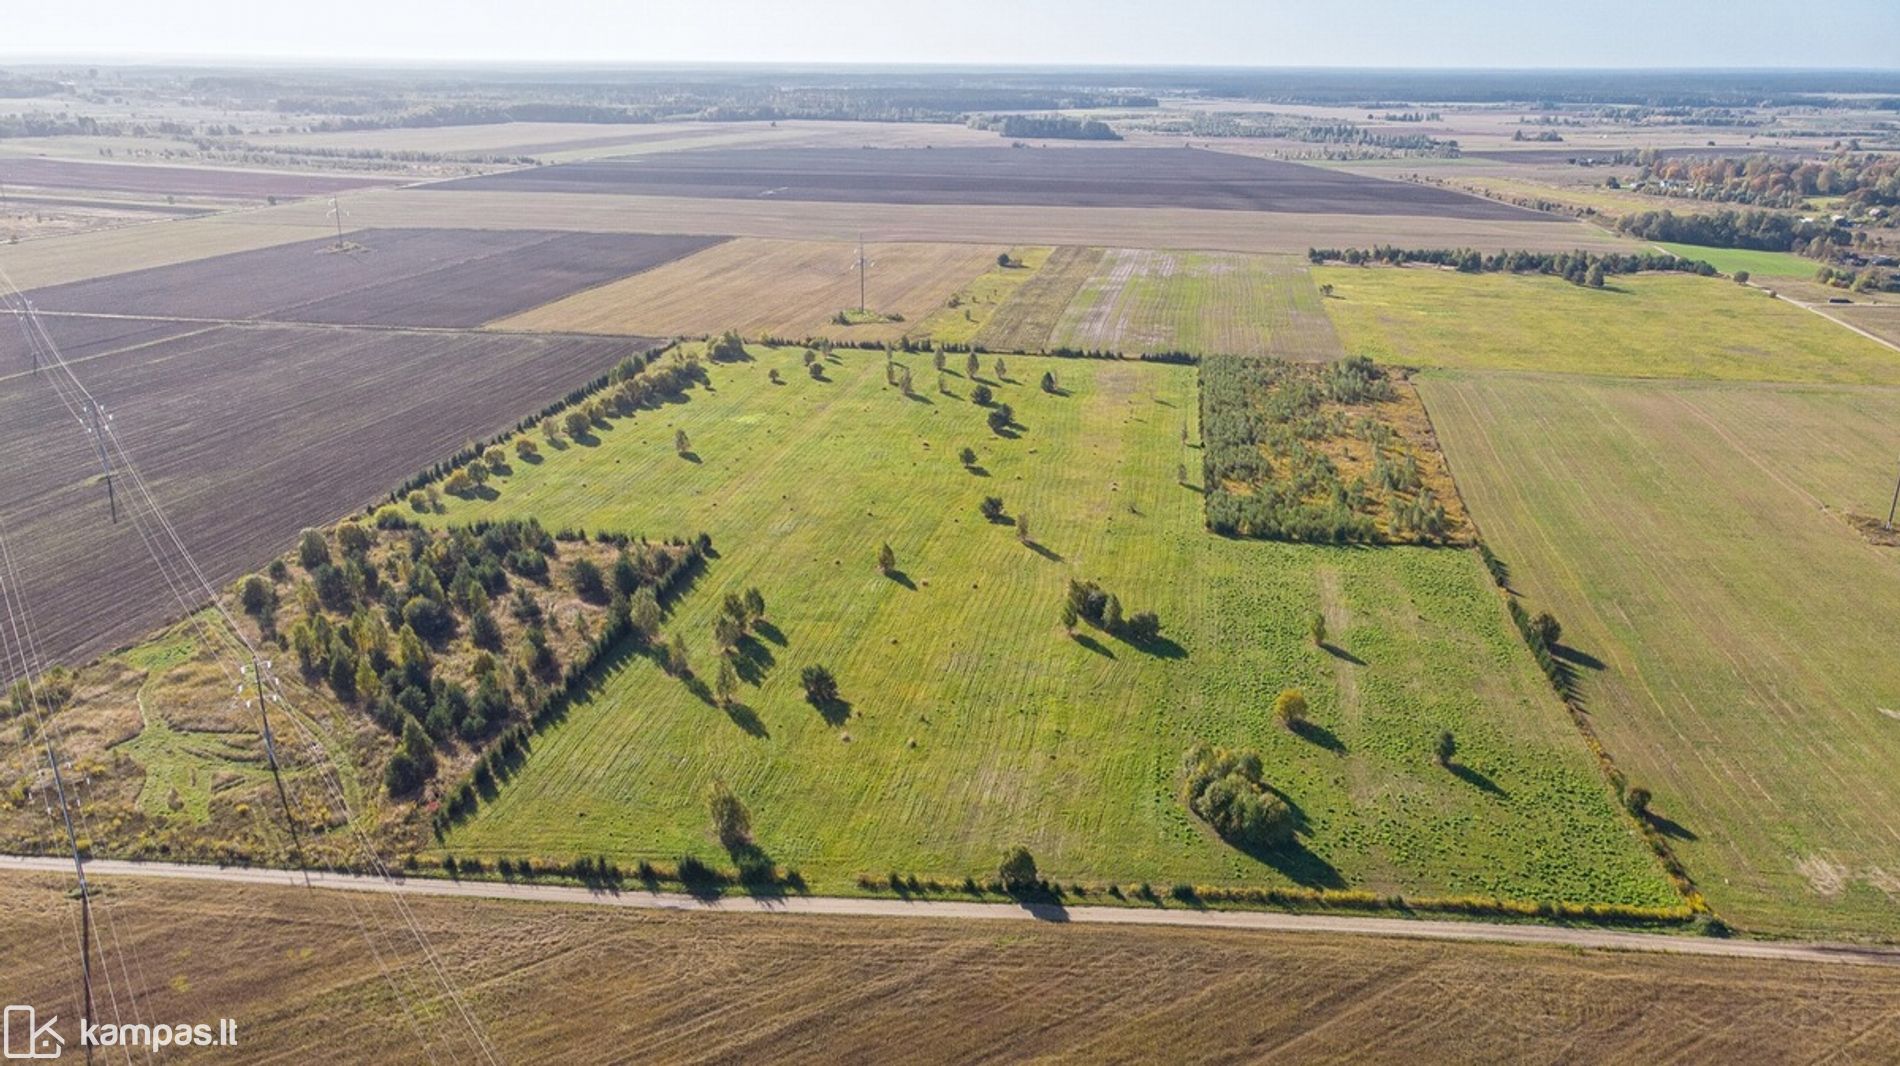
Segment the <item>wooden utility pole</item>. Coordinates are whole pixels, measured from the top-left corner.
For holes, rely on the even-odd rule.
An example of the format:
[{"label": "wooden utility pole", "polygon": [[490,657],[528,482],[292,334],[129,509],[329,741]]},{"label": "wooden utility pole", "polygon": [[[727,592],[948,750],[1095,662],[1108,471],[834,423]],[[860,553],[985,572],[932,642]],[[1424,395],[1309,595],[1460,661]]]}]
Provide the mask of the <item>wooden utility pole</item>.
[{"label": "wooden utility pole", "polygon": [[[49,728],[42,721],[40,728],[70,848],[73,856],[82,910],[81,969],[84,1018],[89,1021],[95,1017],[92,984],[90,949],[92,923],[90,911],[90,894],[71,813],[71,809]],[[87,1044],[85,1048],[87,1063],[92,1062],[92,1048]],[[29,686],[27,699],[35,700],[39,697]]]},{"label": "wooden utility pole", "polygon": [[97,403],[92,403],[91,408],[92,431],[108,495],[112,523],[116,524],[116,500],[109,454],[105,441],[105,428],[108,420]]},{"label": "wooden utility pole", "polygon": [[1896,509],[1900,509],[1900,475],[1897,475],[1895,489],[1890,506],[1889,514],[1884,527],[1887,532],[1893,532]]},{"label": "wooden utility pole", "polygon": [[253,651],[250,672],[259,709],[262,733],[268,761],[292,839],[293,855],[300,871],[304,869],[300,836],[282,777],[280,765],[275,750],[273,733],[269,722],[267,705],[268,701],[262,682],[262,675],[259,661]]}]

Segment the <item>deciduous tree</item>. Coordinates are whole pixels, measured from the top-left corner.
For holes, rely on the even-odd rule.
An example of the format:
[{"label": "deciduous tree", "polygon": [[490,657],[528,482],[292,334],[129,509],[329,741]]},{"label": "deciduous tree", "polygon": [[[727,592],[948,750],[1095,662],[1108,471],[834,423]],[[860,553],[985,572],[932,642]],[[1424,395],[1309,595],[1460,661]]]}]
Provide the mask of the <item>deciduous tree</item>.
[{"label": "deciduous tree", "polygon": [[1302,689],[1290,688],[1281,691],[1274,701],[1272,710],[1275,718],[1281,725],[1290,729],[1295,728],[1305,721],[1308,713],[1308,705]]}]

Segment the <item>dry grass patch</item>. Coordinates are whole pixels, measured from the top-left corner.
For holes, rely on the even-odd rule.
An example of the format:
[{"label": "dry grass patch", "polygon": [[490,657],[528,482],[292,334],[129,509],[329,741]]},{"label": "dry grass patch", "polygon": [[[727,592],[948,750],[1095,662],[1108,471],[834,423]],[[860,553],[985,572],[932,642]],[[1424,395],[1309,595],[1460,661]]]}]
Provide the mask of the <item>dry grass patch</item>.
[{"label": "dry grass patch", "polygon": [[734,328],[746,336],[817,337],[859,341],[896,340],[948,301],[959,289],[992,267],[1009,246],[932,243],[875,243],[866,245],[866,309],[902,319],[842,326],[832,320],[839,312],[859,307],[858,249],[854,243],[739,239],[632,277],[613,282],[490,324],[497,329],[650,335],[702,335]]}]

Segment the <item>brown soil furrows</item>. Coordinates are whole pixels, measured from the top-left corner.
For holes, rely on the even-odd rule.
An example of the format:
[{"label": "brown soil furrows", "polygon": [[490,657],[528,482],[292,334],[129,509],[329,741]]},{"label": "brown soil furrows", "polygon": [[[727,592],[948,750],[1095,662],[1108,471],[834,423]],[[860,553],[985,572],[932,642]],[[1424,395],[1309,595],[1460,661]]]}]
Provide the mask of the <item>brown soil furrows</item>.
[{"label": "brown soil furrows", "polygon": [[1003,204],[1112,207],[1181,207],[1226,210],[1421,216],[1483,220],[1556,221],[1554,216],[1423,185],[1388,181],[1288,162],[1184,148],[1080,147],[1044,150],[997,147],[865,150],[772,148],[687,151],[629,159],[607,159],[483,175],[425,186],[430,191],[476,190],[551,193],[634,193],[660,196],[917,204]]},{"label": "brown soil furrows", "polygon": [[0,185],[46,188],[104,190],[174,196],[204,196],[259,200],[269,197],[302,197],[398,184],[390,179],[307,173],[291,173],[222,168],[83,162],[47,158],[10,156],[0,159]]},{"label": "brown soil furrows", "polygon": [[297,322],[447,327],[470,327],[700,251],[719,240],[705,237],[611,235],[519,230],[384,229],[349,233],[345,251],[335,251],[334,238],[303,241],[38,289],[27,294],[41,310]]},{"label": "brown soil furrows", "polygon": [[[298,532],[366,505],[410,475],[607,371],[618,359],[650,343],[642,340],[228,324],[146,344],[76,366],[79,376],[114,418],[114,427],[159,501],[214,583],[227,581],[285,548]],[[0,508],[47,658],[71,663],[146,632],[180,611],[127,514],[127,486],[120,479],[120,523],[111,524],[92,442],[46,381],[15,375],[0,392],[0,449],[17,475],[0,484]],[[59,343],[83,320],[44,316]]]}]

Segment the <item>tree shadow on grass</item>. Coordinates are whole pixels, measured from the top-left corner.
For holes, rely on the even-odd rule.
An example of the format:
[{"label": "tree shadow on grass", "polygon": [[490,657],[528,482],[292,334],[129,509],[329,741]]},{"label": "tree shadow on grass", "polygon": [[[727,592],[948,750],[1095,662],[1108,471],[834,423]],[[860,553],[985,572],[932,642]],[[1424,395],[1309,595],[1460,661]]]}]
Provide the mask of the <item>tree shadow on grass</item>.
[{"label": "tree shadow on grass", "polygon": [[1009,440],[1016,440],[1023,436],[1027,428],[1019,423],[1012,423],[999,429],[992,430],[996,436]]},{"label": "tree shadow on grass", "polygon": [[735,647],[731,657],[736,675],[745,683],[756,686],[762,683],[766,676],[777,663],[770,646],[748,634],[741,637]]},{"label": "tree shadow on grass", "polygon": [[538,452],[535,452],[517,457],[522,461],[531,465],[540,465],[545,461],[545,457]]},{"label": "tree shadow on grass", "polygon": [[1346,746],[1330,729],[1307,720],[1294,723],[1290,728],[1293,733],[1306,741],[1335,754],[1345,754]]},{"label": "tree shadow on grass", "polygon": [[1064,562],[1064,556],[1034,540],[1028,540],[1023,543],[1032,551],[1043,558],[1053,562]]},{"label": "tree shadow on grass", "polygon": [[1077,644],[1090,651],[1113,660],[1117,658],[1113,651],[1089,634],[1077,631],[1073,638]]},{"label": "tree shadow on grass", "polygon": [[915,591],[917,586],[904,570],[894,568],[884,572],[884,576],[893,582],[909,590]]},{"label": "tree shadow on grass", "polygon": [[[778,878],[776,864],[769,854],[754,841],[727,843],[727,853],[738,869],[738,883],[746,893],[756,898],[779,898],[785,895],[785,886]],[[789,873],[788,878],[797,876]]]},{"label": "tree shadow on grass", "polygon": [[828,725],[840,726],[850,718],[853,708],[850,702],[841,698],[820,701],[808,700]]},{"label": "tree shadow on grass", "polygon": [[1447,764],[1447,769],[1461,780],[1499,798],[1508,798],[1509,794],[1486,775],[1461,763],[1453,762]]},{"label": "tree shadow on grass", "polygon": [[1334,657],[1359,666],[1365,666],[1366,662],[1349,651],[1327,640],[1318,646],[1330,655]]},{"label": "tree shadow on grass", "polygon": [[744,732],[750,736],[763,739],[770,737],[769,731],[757,713],[750,706],[738,701],[733,701],[723,708],[729,719]]},{"label": "tree shadow on grass", "polygon": [[704,681],[697,676],[693,675],[682,679],[682,684],[699,700],[709,706],[716,706],[717,702],[714,695]]},{"label": "tree shadow on grass", "polygon": [[919,392],[914,391],[903,394],[911,401],[934,406],[934,401],[927,396]]},{"label": "tree shadow on grass", "polygon": [[1700,839],[1699,835],[1674,820],[1650,810],[1644,816],[1656,831],[1669,838],[1692,842]]},{"label": "tree shadow on grass", "polygon": [[1346,887],[1346,883],[1335,867],[1309,849],[1301,842],[1300,837],[1309,831],[1310,823],[1302,807],[1288,794],[1270,785],[1266,789],[1286,804],[1291,814],[1294,833],[1286,842],[1270,847],[1264,847],[1232,843],[1237,849],[1258,861],[1273,868],[1297,884],[1308,888],[1337,889]]},{"label": "tree shadow on grass", "polygon": [[964,468],[972,475],[978,477],[986,478],[991,476],[989,471],[984,467],[980,465],[968,465]]},{"label": "tree shadow on grass", "polygon": [[1604,670],[1605,664],[1594,656],[1573,647],[1561,643],[1551,646],[1551,653],[1563,663],[1596,671]]},{"label": "tree shadow on grass", "polygon": [[690,449],[678,453],[680,458],[695,464],[701,464],[703,460],[695,450]]},{"label": "tree shadow on grass", "polygon": [[786,647],[787,640],[783,633],[776,625],[765,619],[758,619],[753,624],[753,632],[780,647]]},{"label": "tree shadow on grass", "polygon": [[1188,655],[1187,648],[1164,635],[1157,635],[1154,637],[1140,640],[1130,637],[1117,637],[1126,645],[1145,654],[1158,658],[1172,660],[1185,659]]}]

